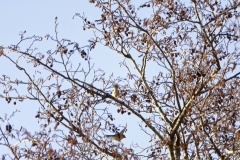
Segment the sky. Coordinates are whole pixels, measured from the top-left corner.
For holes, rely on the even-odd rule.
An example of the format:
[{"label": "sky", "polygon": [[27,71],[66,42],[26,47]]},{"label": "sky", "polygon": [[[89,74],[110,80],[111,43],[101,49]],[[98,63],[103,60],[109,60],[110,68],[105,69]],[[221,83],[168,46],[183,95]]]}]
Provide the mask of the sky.
[{"label": "sky", "polygon": [[[77,13],[84,14],[91,20],[95,20],[96,18],[101,16],[99,9],[94,7],[94,4],[90,4],[87,0],[76,1],[76,0],[61,1],[57,0],[48,0],[34,1],[30,0],[14,1],[8,1],[0,0],[0,6],[3,6],[0,10],[0,45],[6,46],[18,44],[20,38],[19,34],[26,31],[26,37],[34,35],[44,37],[48,34],[54,35],[54,27],[55,17],[58,16],[58,26],[59,38],[65,38],[77,42],[82,46],[88,45],[87,40],[93,36],[92,31],[82,31],[82,20],[79,18],[72,18]],[[21,111],[13,116],[13,118],[8,122],[16,128],[24,127],[31,131],[37,130],[39,125],[38,121],[34,118],[38,110],[39,105],[36,103],[31,101],[17,102],[17,105],[9,104],[4,100],[0,98],[0,117],[4,117],[5,114],[11,115],[15,110]],[[115,77],[123,75],[126,75],[126,69],[120,68],[119,62],[121,62],[122,58],[103,47],[97,47],[91,54],[96,69],[101,68],[109,75],[113,73]],[[129,145],[133,142],[141,143],[149,141],[144,140],[143,142],[139,139],[140,133],[138,137],[134,131],[139,126],[137,122],[125,116],[121,116],[119,121],[118,119],[115,124],[123,126],[128,122],[128,131],[125,136],[130,137],[122,142]],[[14,79],[23,76],[23,74],[7,61],[0,57],[0,77],[3,75],[7,75]],[[54,49],[51,42],[44,40],[44,43],[37,43],[36,45],[40,51],[46,51],[51,48]],[[6,148],[0,146],[0,155],[7,153]],[[1,128],[5,129],[6,123],[0,125]],[[21,89],[24,93],[24,88]],[[26,46],[30,44],[27,42]]]},{"label": "sky", "polygon": [[[82,19],[74,17],[75,13],[85,14],[88,18],[90,20],[100,19],[101,13],[99,9],[93,6],[95,4],[90,4],[88,0],[67,0],[63,1],[55,0],[43,0],[39,1],[29,0],[0,0],[0,45],[6,46],[13,45],[19,42],[20,38],[19,34],[26,31],[26,36],[34,36],[32,35],[40,36],[44,38],[46,34],[54,35],[55,17],[58,17],[58,27],[59,39],[65,38],[78,43],[80,46],[84,46],[88,45],[87,40],[93,37],[93,32],[89,30],[83,31],[82,26]],[[9,104],[4,100],[0,98],[0,117],[3,118],[6,114],[11,115],[16,110],[20,111],[13,116],[9,123],[18,129],[22,126],[34,133],[35,130],[38,130],[39,124],[35,116],[38,110],[39,106],[38,104],[32,101],[17,102],[17,105]],[[96,49],[91,52],[90,56],[96,70],[100,68],[106,72],[106,75],[110,75],[113,73],[114,77],[125,76],[127,71],[118,64],[123,60],[120,56],[105,47],[97,46]],[[126,135],[127,138],[122,141],[128,147],[133,143],[137,143],[145,145],[149,140],[144,139],[144,134],[135,131],[139,128],[139,122],[131,116],[123,115],[125,116],[119,116],[114,123],[118,126],[123,126],[128,122],[128,129]],[[0,57],[0,78],[4,75],[8,75],[12,78],[15,79],[24,75],[15,68],[11,63]],[[43,52],[55,47],[51,42],[44,39],[42,43],[35,43],[39,50]],[[0,155],[10,152],[0,145]],[[154,71],[151,66],[148,72],[150,77],[153,76]],[[1,124],[0,122],[0,127],[4,129],[7,123]],[[25,88],[21,87],[23,93]],[[0,85],[0,95],[2,90]],[[27,42],[26,46],[30,44]]]}]

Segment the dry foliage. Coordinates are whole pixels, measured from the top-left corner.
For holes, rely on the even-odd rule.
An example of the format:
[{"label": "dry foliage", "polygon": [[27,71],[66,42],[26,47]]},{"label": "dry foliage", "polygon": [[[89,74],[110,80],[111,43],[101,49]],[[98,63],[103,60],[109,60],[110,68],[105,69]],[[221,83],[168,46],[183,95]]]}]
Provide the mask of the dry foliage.
[{"label": "dry foliage", "polygon": [[[91,45],[82,47],[77,43],[70,40],[58,38],[57,25],[57,16],[55,20],[56,26],[55,35],[46,35],[46,39],[56,44],[45,53],[35,49],[37,41],[41,42],[43,38],[37,36],[25,37],[25,31],[21,35],[21,40],[18,44],[9,46],[2,46],[0,50],[0,58],[4,58],[15,65],[21,74],[26,76],[22,79],[12,79],[7,75],[3,75],[0,79],[3,92],[0,98],[5,98],[8,103],[12,102],[16,105],[22,101],[33,100],[39,104],[39,110],[35,117],[44,125],[33,135],[24,128],[18,130],[10,124],[2,123],[8,121],[10,117],[1,118],[0,143],[10,149],[15,159],[156,159],[236,159],[240,158],[239,134],[240,74],[238,59],[240,55],[238,43],[240,36],[239,30],[240,2],[236,0],[193,0],[189,1],[173,0],[150,0],[138,5],[128,0],[90,0],[102,13],[97,19],[89,20],[85,15],[77,14],[73,17],[83,19],[83,30],[94,30],[94,37],[88,41]],[[139,127],[139,132],[144,132],[147,138],[138,140],[147,142],[148,146],[128,146],[121,142],[113,141],[102,134],[109,130],[117,134],[122,129],[113,123],[117,113],[122,115],[129,114],[129,121],[133,116],[143,123],[139,126],[136,122],[136,129],[127,128],[127,132],[133,132]],[[126,77],[106,76],[105,71],[95,69],[90,56],[96,45],[102,45],[122,57],[121,66],[126,68]],[[31,41],[27,49],[21,48],[22,42]],[[117,84],[118,92],[117,96],[112,96],[111,92]],[[19,143],[11,144],[8,139],[15,139]],[[21,145],[27,141],[32,141],[31,145]],[[116,112],[109,111],[109,107],[114,108]],[[34,67],[24,67],[26,63]],[[131,141],[131,137],[126,137],[126,141]],[[88,64],[83,67],[81,63]],[[120,124],[123,129],[124,124]]]}]

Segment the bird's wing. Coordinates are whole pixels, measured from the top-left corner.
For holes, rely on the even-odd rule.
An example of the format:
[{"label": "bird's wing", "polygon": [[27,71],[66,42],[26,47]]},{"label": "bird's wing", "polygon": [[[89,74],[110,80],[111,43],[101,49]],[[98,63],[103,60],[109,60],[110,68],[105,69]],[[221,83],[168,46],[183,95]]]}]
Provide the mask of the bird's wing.
[{"label": "bird's wing", "polygon": [[122,130],[121,130],[120,134],[123,134],[125,131],[127,127],[127,122],[126,125],[124,129]]}]

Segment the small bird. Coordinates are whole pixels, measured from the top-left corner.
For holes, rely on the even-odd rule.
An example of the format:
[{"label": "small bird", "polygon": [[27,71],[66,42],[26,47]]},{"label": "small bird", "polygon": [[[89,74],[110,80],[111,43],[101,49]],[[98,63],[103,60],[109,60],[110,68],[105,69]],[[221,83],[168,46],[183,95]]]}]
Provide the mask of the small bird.
[{"label": "small bird", "polygon": [[108,137],[119,142],[124,138],[126,138],[126,135],[125,137],[124,133],[127,127],[127,123],[125,127],[123,130],[122,129],[120,133],[118,132],[114,135],[106,135],[106,137]]},{"label": "small bird", "polygon": [[114,85],[114,88],[112,92],[112,96],[116,98],[120,95],[119,94],[118,87],[119,89],[118,85]]}]

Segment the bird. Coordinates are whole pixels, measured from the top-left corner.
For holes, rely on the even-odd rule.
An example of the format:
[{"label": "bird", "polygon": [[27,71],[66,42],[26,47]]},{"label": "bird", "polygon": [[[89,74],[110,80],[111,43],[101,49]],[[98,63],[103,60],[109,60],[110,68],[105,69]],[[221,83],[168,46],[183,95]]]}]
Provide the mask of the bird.
[{"label": "bird", "polygon": [[121,133],[117,132],[116,134],[112,135],[107,135],[105,136],[119,142],[124,138],[126,138],[126,135],[125,137],[124,133],[127,127],[127,123],[124,129],[119,132]]},{"label": "bird", "polygon": [[115,87],[114,88],[112,92],[112,96],[116,98],[118,98],[119,94],[119,92],[118,88],[119,88],[117,84],[113,86]]}]

